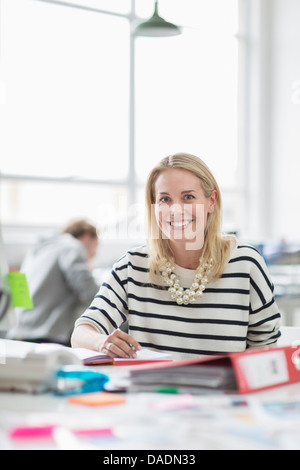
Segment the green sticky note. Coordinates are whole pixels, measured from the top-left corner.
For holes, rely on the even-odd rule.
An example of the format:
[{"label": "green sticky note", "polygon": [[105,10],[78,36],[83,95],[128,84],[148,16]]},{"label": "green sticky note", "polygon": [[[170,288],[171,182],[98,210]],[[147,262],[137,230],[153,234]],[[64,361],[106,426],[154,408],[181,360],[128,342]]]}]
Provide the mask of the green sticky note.
[{"label": "green sticky note", "polygon": [[15,272],[9,272],[9,278],[13,305],[16,307],[23,307],[29,309],[33,309],[33,302],[31,298],[25,273]]}]

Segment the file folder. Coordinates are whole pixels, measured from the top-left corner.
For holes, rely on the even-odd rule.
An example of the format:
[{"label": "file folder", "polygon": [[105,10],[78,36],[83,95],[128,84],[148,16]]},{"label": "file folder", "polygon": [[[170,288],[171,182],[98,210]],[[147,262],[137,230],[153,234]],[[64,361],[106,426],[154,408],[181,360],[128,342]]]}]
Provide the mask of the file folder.
[{"label": "file folder", "polygon": [[200,393],[205,390],[219,390],[244,394],[291,383],[300,382],[300,346],[288,346],[284,347],[268,347],[256,349],[251,349],[241,352],[187,359],[146,366],[139,366],[130,372],[130,381],[133,388],[149,389],[164,385],[178,386],[180,390],[188,391],[192,393]]}]

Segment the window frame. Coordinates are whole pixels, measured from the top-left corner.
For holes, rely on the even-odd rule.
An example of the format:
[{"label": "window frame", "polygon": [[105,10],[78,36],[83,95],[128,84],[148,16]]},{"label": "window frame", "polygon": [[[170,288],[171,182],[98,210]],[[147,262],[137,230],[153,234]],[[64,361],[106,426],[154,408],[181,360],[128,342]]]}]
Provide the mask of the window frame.
[{"label": "window frame", "polygon": [[[133,31],[130,27],[129,48],[129,127],[129,159],[128,174],[122,179],[100,179],[80,178],[72,179],[72,177],[52,177],[33,175],[11,174],[7,174],[0,172],[0,184],[2,180],[52,182],[66,183],[70,184],[74,183],[78,184],[80,183],[97,185],[101,186],[105,185],[116,186],[127,186],[128,194],[128,205],[136,204],[136,196],[143,183],[139,181],[135,171],[135,88],[134,84],[136,59],[135,54],[135,43],[136,39]],[[109,10],[105,10],[58,0],[32,0],[38,2],[55,4],[57,7],[63,6],[92,12],[96,14],[102,14],[125,18],[132,24],[136,21],[141,19],[136,14],[136,0],[131,0],[131,7],[129,13],[120,13]],[[243,185],[237,188],[227,189],[220,189],[224,195],[235,195],[235,197],[241,197],[244,201],[245,209],[247,205],[247,196],[248,192],[247,188]],[[239,159],[244,159],[244,152],[239,153]],[[240,47],[239,49],[239,56],[245,52]],[[243,6],[243,2],[239,2],[239,7]],[[21,225],[16,224],[15,227],[22,228]],[[238,165],[244,165],[244,160]],[[238,36],[236,41],[241,41]]]}]

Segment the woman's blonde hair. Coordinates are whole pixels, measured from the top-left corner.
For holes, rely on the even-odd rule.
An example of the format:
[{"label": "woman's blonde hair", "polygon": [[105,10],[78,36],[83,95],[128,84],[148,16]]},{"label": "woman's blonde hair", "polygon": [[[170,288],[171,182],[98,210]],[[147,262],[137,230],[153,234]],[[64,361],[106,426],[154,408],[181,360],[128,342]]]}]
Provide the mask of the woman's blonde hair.
[{"label": "woman's blonde hair", "polygon": [[211,280],[216,280],[222,273],[230,251],[230,239],[223,237],[221,233],[222,213],[222,206],[220,190],[216,181],[210,170],[204,162],[199,158],[193,155],[185,153],[176,153],[163,159],[153,168],[148,177],[146,188],[146,200],[148,220],[148,246],[150,257],[150,274],[152,277],[155,272],[159,272],[158,266],[162,259],[166,258],[171,261],[173,256],[167,239],[164,238],[153,214],[153,204],[155,204],[155,183],[158,176],[161,172],[169,168],[177,168],[189,171],[198,177],[205,196],[209,198],[214,190],[218,191],[213,213],[208,213],[204,236],[204,242],[201,255],[201,263],[209,262],[211,257],[213,260],[213,266],[211,270]]}]

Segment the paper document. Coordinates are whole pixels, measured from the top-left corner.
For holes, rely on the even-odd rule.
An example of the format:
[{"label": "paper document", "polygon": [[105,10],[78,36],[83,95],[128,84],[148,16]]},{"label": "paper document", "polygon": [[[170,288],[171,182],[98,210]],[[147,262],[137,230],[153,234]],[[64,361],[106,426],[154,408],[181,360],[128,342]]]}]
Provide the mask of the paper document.
[{"label": "paper document", "polygon": [[131,371],[131,384],[140,387],[144,390],[150,390],[159,386],[179,387],[182,390],[193,392],[197,392],[202,389],[219,390],[217,389],[227,390],[231,390],[235,389],[235,382],[234,373],[231,367],[222,366],[220,367],[214,366],[210,367],[205,365],[190,366],[186,365],[183,367],[179,366],[175,367],[159,369],[149,369],[145,370]]},{"label": "paper document", "polygon": [[74,354],[70,348],[55,344],[38,344],[22,342],[10,340],[1,340],[1,349],[2,353],[0,369],[0,390],[13,390],[29,392],[39,392],[47,390],[52,387],[55,382],[56,371],[62,367],[67,365],[82,366],[82,361]]},{"label": "paper document", "polygon": [[92,350],[81,348],[74,348],[73,350],[77,357],[81,359],[85,365],[90,365],[103,364],[108,363],[118,365],[137,364],[150,362],[163,361],[171,360],[171,355],[166,353],[159,352],[147,349],[143,349],[136,352],[137,356],[136,358],[113,358],[109,356]]}]

